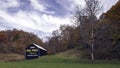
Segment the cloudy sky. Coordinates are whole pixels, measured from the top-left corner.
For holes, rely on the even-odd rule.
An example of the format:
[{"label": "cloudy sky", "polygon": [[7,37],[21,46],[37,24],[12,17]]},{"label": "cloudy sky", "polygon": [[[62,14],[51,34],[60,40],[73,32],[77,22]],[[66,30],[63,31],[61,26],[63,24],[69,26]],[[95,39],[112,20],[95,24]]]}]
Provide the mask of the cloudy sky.
[{"label": "cloudy sky", "polygon": [[[32,31],[30,30],[32,29],[45,32],[52,32],[54,30],[58,29],[61,24],[70,24],[71,22],[69,18],[71,15],[74,9],[75,5],[80,4],[83,6],[84,6],[84,0],[0,0],[0,26],[1,24],[0,28],[1,30],[4,29],[2,30],[6,29],[2,27],[12,28],[10,27],[13,26],[16,28],[23,29],[23,30],[27,28],[28,28],[28,31]],[[104,8],[103,12],[104,11],[108,10],[111,6],[115,4],[118,0],[101,0]],[[6,23],[7,23],[7,25],[3,25]]]}]

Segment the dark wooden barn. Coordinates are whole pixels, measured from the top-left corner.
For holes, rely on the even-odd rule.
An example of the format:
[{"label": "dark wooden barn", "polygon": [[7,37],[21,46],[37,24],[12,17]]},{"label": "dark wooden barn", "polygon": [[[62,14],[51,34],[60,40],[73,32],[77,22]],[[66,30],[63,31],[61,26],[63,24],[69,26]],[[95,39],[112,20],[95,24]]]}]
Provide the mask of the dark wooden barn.
[{"label": "dark wooden barn", "polygon": [[47,50],[44,48],[34,43],[33,43],[27,47],[26,50],[26,56],[25,54],[26,59],[34,59],[39,57],[40,56],[46,55],[47,54]]}]

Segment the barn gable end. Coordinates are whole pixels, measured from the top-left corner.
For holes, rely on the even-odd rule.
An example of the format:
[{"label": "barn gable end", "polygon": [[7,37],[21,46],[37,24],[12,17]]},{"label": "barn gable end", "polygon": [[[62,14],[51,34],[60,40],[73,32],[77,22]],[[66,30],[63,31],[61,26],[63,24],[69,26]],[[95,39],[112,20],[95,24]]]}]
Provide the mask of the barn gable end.
[{"label": "barn gable end", "polygon": [[32,59],[39,58],[39,56],[42,56],[47,54],[47,50],[44,48],[34,43],[33,43],[27,47],[26,50],[26,56],[25,54],[26,59]]}]

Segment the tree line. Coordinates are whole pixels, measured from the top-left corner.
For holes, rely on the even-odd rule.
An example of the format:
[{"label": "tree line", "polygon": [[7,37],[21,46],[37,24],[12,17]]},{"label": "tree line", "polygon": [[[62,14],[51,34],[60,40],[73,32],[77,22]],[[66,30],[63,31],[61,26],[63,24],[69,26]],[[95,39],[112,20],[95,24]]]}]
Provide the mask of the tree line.
[{"label": "tree line", "polygon": [[25,54],[25,48],[34,42],[35,43],[39,45],[44,46],[44,44],[42,40],[37,37],[37,36],[32,33],[25,32],[21,30],[17,30],[15,29],[13,30],[1,31],[0,34],[0,53],[8,53],[6,54],[10,53]]},{"label": "tree line", "polygon": [[108,12],[102,14],[99,18],[98,20],[97,15],[100,11],[102,7],[100,6],[100,2],[97,0],[85,0],[86,4],[85,8],[80,7],[82,6],[77,6],[77,7],[72,18],[73,22],[73,25],[61,25],[59,29],[60,30],[53,31],[52,35],[46,43],[46,45],[48,49],[50,54],[56,54],[60,52],[65,51],[69,49],[77,47],[82,52],[82,58],[86,58],[90,59],[92,56],[92,60],[97,59],[120,59],[120,25],[120,2],[119,2],[115,5],[111,7],[111,9],[107,11]]}]

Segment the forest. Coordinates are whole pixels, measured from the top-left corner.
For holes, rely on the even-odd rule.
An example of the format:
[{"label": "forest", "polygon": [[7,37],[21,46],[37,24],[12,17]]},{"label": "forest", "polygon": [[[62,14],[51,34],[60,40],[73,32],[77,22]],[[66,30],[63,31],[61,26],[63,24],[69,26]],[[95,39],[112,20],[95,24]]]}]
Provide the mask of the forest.
[{"label": "forest", "polygon": [[23,54],[24,56],[25,52],[25,48],[31,44],[35,42],[35,43],[40,45],[43,46],[44,44],[41,39],[40,39],[35,35],[32,33],[25,32],[21,30],[17,30],[16,29],[12,30],[2,31],[0,33],[0,53],[6,54],[4,53],[9,54],[10,53]]},{"label": "forest", "polygon": [[[58,29],[60,30],[53,31],[52,35],[53,35],[50,39],[49,37],[49,41],[46,42],[46,44],[48,47],[49,52],[52,54],[56,54],[60,52],[65,51],[69,49],[75,48],[77,47],[80,52],[84,52],[82,54],[82,58],[85,58],[90,59],[91,55],[90,56],[91,52],[94,53],[94,58],[97,59],[120,59],[120,2],[118,2],[118,3],[110,8],[107,12],[102,14],[98,19],[96,15],[97,13],[97,12],[101,7],[98,6],[99,3],[93,3],[95,4],[94,6],[92,2],[86,6],[91,6],[91,7],[88,7],[82,10],[80,6],[77,7],[75,12],[72,18],[74,22],[73,21],[73,25],[60,25],[62,26]],[[93,10],[92,11],[88,9],[92,9],[93,8]],[[95,6],[98,8],[94,8]],[[93,49],[94,47],[94,51]],[[94,16],[91,16],[92,15]],[[92,46],[93,45],[95,46]]]},{"label": "forest", "polygon": [[[72,22],[73,20],[73,25],[61,25],[59,29],[52,32],[52,37],[50,37],[49,36],[48,41],[44,42],[33,33],[23,32],[25,31],[15,29],[13,30],[1,31],[0,34],[0,53],[11,53],[24,54],[25,52],[25,48],[30,44],[34,42],[37,44],[42,46],[48,50],[48,54],[57,54],[61,52],[67,51],[67,50],[76,48],[81,52],[82,52],[81,58],[90,59],[91,57],[91,52],[94,53],[94,58],[97,59],[120,59],[120,2],[119,2],[110,8],[107,12],[102,14],[99,18],[97,18],[97,14],[101,8],[101,7],[98,6],[99,3],[95,2],[94,5],[90,5],[94,3],[91,3],[87,4],[86,8],[83,9],[79,6],[77,6],[73,15],[71,18]],[[89,10],[92,8],[93,8],[93,10]],[[96,7],[94,6],[95,4],[96,6]],[[87,7],[90,6],[92,7]]]}]

